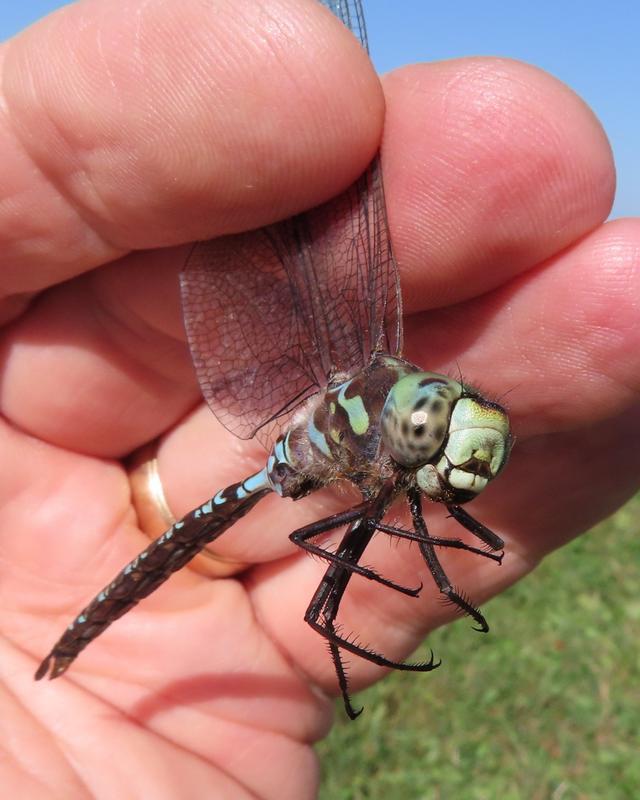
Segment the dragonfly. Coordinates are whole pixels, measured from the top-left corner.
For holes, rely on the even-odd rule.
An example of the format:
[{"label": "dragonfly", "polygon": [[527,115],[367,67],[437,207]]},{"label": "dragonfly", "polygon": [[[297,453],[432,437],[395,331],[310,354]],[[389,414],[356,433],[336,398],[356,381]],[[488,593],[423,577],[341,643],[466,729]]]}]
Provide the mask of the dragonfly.
[{"label": "dragonfly", "polygon": [[[180,276],[185,325],[194,365],[205,400],[224,427],[243,439],[270,433],[276,437],[262,470],[224,488],[174,524],[127,565],[70,624],[36,671],[35,679],[60,677],[86,646],[271,493],[295,500],[339,481],[349,481],[363,497],[358,505],[293,531],[290,541],[328,564],[303,619],[327,641],[347,715],[354,720],[362,712],[352,704],[345,662],[348,653],[387,668],[428,673],[440,664],[433,657],[416,663],[394,661],[342,632],[337,622],[340,603],[354,574],[415,598],[422,587],[403,587],[360,562],[375,534],[415,542],[442,596],[474,621],[476,630],[489,631],[484,615],[448,578],[437,555],[438,548],[455,548],[502,563],[504,541],[463,509],[503,470],[511,447],[509,418],[504,408],[457,379],[426,371],[402,358],[402,311],[398,271],[390,243],[380,163],[377,156],[362,176],[345,193],[316,208],[257,230],[196,243]],[[458,539],[432,536],[421,511],[423,498],[444,505],[452,517],[478,540],[478,548]],[[353,33],[369,52],[361,0],[321,0]],[[405,501],[411,518],[410,527],[384,522],[390,506]],[[324,541],[341,530],[337,547]]]}]

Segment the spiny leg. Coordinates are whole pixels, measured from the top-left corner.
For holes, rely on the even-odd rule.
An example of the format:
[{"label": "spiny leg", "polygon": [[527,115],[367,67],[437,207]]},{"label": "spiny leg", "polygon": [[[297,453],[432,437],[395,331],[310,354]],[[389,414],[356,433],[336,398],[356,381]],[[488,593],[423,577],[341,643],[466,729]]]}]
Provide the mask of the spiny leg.
[{"label": "spiny leg", "polygon": [[489,546],[493,550],[502,550],[504,547],[504,541],[488,528],[474,518],[458,505],[447,505],[447,509],[452,517],[467,530]]},{"label": "spiny leg", "polygon": [[329,642],[329,649],[334,667],[338,680],[339,687],[342,695],[344,708],[348,716],[351,720],[355,720],[363,712],[364,706],[357,709],[352,704],[349,692],[348,679],[345,666],[341,656],[339,648],[336,644]]},{"label": "spiny leg", "polygon": [[350,571],[402,593],[410,596],[417,597],[423,587],[422,583],[416,588],[406,587],[385,578],[369,567],[364,567],[350,559],[343,557],[339,552],[334,552],[311,542],[309,540],[347,523],[351,523],[363,518],[367,506],[362,504],[346,512],[342,512],[310,524],[293,532],[289,537],[291,541],[306,551],[334,564],[341,566]]},{"label": "spiny leg", "polygon": [[[440,662],[435,662],[432,652],[428,662],[412,664],[392,661],[375,652],[339,635],[335,626],[335,619],[344,590],[331,587],[328,592],[327,601],[330,607],[324,611],[322,606],[314,608],[313,600],[304,618],[310,626],[327,640],[332,658],[347,715],[352,719],[356,719],[362,711],[362,707],[357,711],[352,705],[349,693],[348,680],[340,652],[340,648],[383,667],[411,671],[430,671],[439,666]],[[336,577],[341,578],[345,573],[347,582],[351,575],[341,567],[337,567]],[[318,588],[318,593],[325,593],[329,585],[324,579]]]},{"label": "spiny leg", "polygon": [[420,662],[400,662],[389,659],[369,648],[358,644],[338,634],[333,625],[328,626],[326,620],[322,623],[315,621],[309,616],[305,615],[305,619],[311,626],[315,630],[330,642],[362,658],[382,667],[404,671],[427,672],[437,668],[440,664],[440,660],[436,663],[432,652],[428,661]]},{"label": "spiny leg", "polygon": [[[374,570],[360,565],[344,558],[337,553],[314,544],[309,541],[319,535],[363,517],[367,504],[361,504],[350,510],[339,513],[294,531],[290,536],[291,541],[303,549],[328,561],[342,566],[351,571],[409,596],[418,596],[423,587],[422,583],[416,588],[405,587],[381,576]],[[458,549],[482,556],[501,563],[503,556],[474,547],[456,539],[428,536],[378,522],[375,529],[389,535],[417,542],[426,541],[435,546]]]},{"label": "spiny leg", "polygon": [[[364,708],[355,709],[351,701],[349,690],[347,670],[339,649],[338,645],[331,641],[328,641],[329,649],[334,666],[343,700],[343,705],[348,716],[351,720],[355,720],[362,712]],[[325,601],[322,617],[327,629],[331,631],[333,634],[337,634],[335,622],[341,598],[350,576],[347,577],[342,591],[336,591],[330,592]]]},{"label": "spiny leg", "polygon": [[[341,599],[350,578],[351,574],[346,568],[334,563],[327,569],[306,610],[304,619],[314,630],[318,630],[318,620],[322,617],[325,626],[335,633],[334,620],[338,610]],[[337,645],[329,639],[329,648],[346,712],[350,719],[354,720],[362,712],[362,708],[357,711],[353,706],[350,699],[347,674]],[[352,524],[342,540],[343,545],[356,528],[361,524],[361,519]],[[319,632],[324,636],[325,632],[323,627]]]},{"label": "spiny leg", "polygon": [[369,510],[369,518],[359,519],[353,522],[345,534],[338,550],[338,555],[349,565],[345,566],[333,563],[329,566],[309,605],[305,615],[305,621],[328,641],[340,687],[346,712],[353,720],[360,712],[353,708],[349,696],[348,681],[339,651],[342,648],[375,664],[388,668],[413,671],[429,671],[436,668],[440,662],[435,662],[432,652],[429,661],[415,664],[393,661],[370,649],[357,644],[353,641],[340,635],[336,630],[335,623],[341,600],[352,574],[351,566],[360,558],[375,532],[376,524],[385,513],[389,497],[381,492],[377,500]]},{"label": "spiny leg", "polygon": [[501,564],[503,557],[503,553],[498,554],[469,545],[461,540],[448,538],[437,537],[427,534],[426,538],[420,534],[400,528],[379,522],[376,526],[377,530],[399,538],[401,538],[416,542],[425,541],[435,546],[447,548],[463,550],[495,561]]},{"label": "spiny leg", "polygon": [[488,632],[489,626],[481,612],[468,600],[455,590],[445,572],[435,552],[434,545],[430,543],[430,539],[422,513],[420,491],[412,488],[408,493],[409,505],[416,532],[420,535],[419,546],[421,552],[439,590],[447,599],[464,613],[472,617],[479,627],[473,627],[480,632]]}]

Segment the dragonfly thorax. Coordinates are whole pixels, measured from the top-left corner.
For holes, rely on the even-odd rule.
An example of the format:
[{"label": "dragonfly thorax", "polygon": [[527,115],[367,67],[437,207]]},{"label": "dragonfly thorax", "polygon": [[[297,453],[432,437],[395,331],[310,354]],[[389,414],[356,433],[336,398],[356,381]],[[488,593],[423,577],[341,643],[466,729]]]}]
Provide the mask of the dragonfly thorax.
[{"label": "dragonfly thorax", "polygon": [[417,371],[417,367],[402,359],[378,353],[364,369],[345,379],[336,381],[324,392],[309,399],[297,415],[292,426],[276,443],[268,459],[267,468],[271,486],[279,495],[297,498],[316,488],[344,479],[354,483],[366,494],[377,491],[382,483],[393,475],[397,468],[382,443],[381,418],[383,407],[391,389],[403,377]]},{"label": "dragonfly thorax", "polygon": [[312,398],[289,431],[275,443],[267,464],[270,485],[279,495],[297,498],[336,480],[348,479],[368,495],[378,490],[382,483],[395,475],[400,482],[414,481],[429,498],[436,501],[462,503],[474,498],[504,466],[509,452],[509,422],[504,410],[457,381],[437,373],[423,372],[408,362],[385,354],[374,358],[367,368]]}]

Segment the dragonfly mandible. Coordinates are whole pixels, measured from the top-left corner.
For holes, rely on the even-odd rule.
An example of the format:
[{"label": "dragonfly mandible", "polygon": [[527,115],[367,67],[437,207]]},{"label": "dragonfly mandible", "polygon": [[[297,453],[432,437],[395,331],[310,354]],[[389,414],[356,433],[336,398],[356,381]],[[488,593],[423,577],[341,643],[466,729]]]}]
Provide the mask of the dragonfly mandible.
[{"label": "dragonfly mandible", "polygon": [[[195,244],[181,279],[185,324],[196,371],[206,401],[223,425],[243,439],[281,427],[262,470],[225,488],[176,523],[135,558],[87,606],[69,626],[36,671],[36,678],[61,676],[81,651],[113,622],[146,597],[270,493],[295,500],[339,480],[351,481],[363,494],[360,504],[291,533],[293,543],[329,563],[306,612],[305,621],[327,640],[347,714],[354,719],[360,712],[351,704],[343,651],[385,667],[426,672],[438,666],[433,656],[421,663],[395,662],[341,634],[335,619],[352,575],[357,574],[402,593],[416,597],[421,589],[401,586],[359,563],[375,533],[416,542],[437,586],[447,600],[472,617],[479,631],[489,630],[483,614],[449,582],[435,548],[456,548],[501,562],[503,541],[461,508],[499,474],[508,459],[511,441],[508,416],[503,408],[457,380],[423,370],[401,358],[402,329],[399,280],[389,236],[379,158],[345,193],[317,208],[265,228]],[[481,547],[429,535],[420,506],[424,497],[445,505],[450,515],[481,541]],[[368,50],[361,0],[322,0],[338,16]],[[392,502],[404,497],[413,522],[410,530],[383,522]],[[345,529],[336,550],[318,544],[324,533]]]}]

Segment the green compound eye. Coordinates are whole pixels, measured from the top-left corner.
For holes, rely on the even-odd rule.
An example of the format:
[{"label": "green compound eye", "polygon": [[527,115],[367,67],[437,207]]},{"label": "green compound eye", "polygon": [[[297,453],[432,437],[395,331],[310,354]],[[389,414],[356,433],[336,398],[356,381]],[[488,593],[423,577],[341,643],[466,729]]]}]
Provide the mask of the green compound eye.
[{"label": "green compound eye", "polygon": [[447,435],[453,406],[462,394],[462,388],[460,384],[444,376],[434,373],[419,372],[405,376],[394,385],[390,391],[383,409],[381,422],[383,440],[392,458],[402,466],[410,468],[426,464],[440,450]]}]

